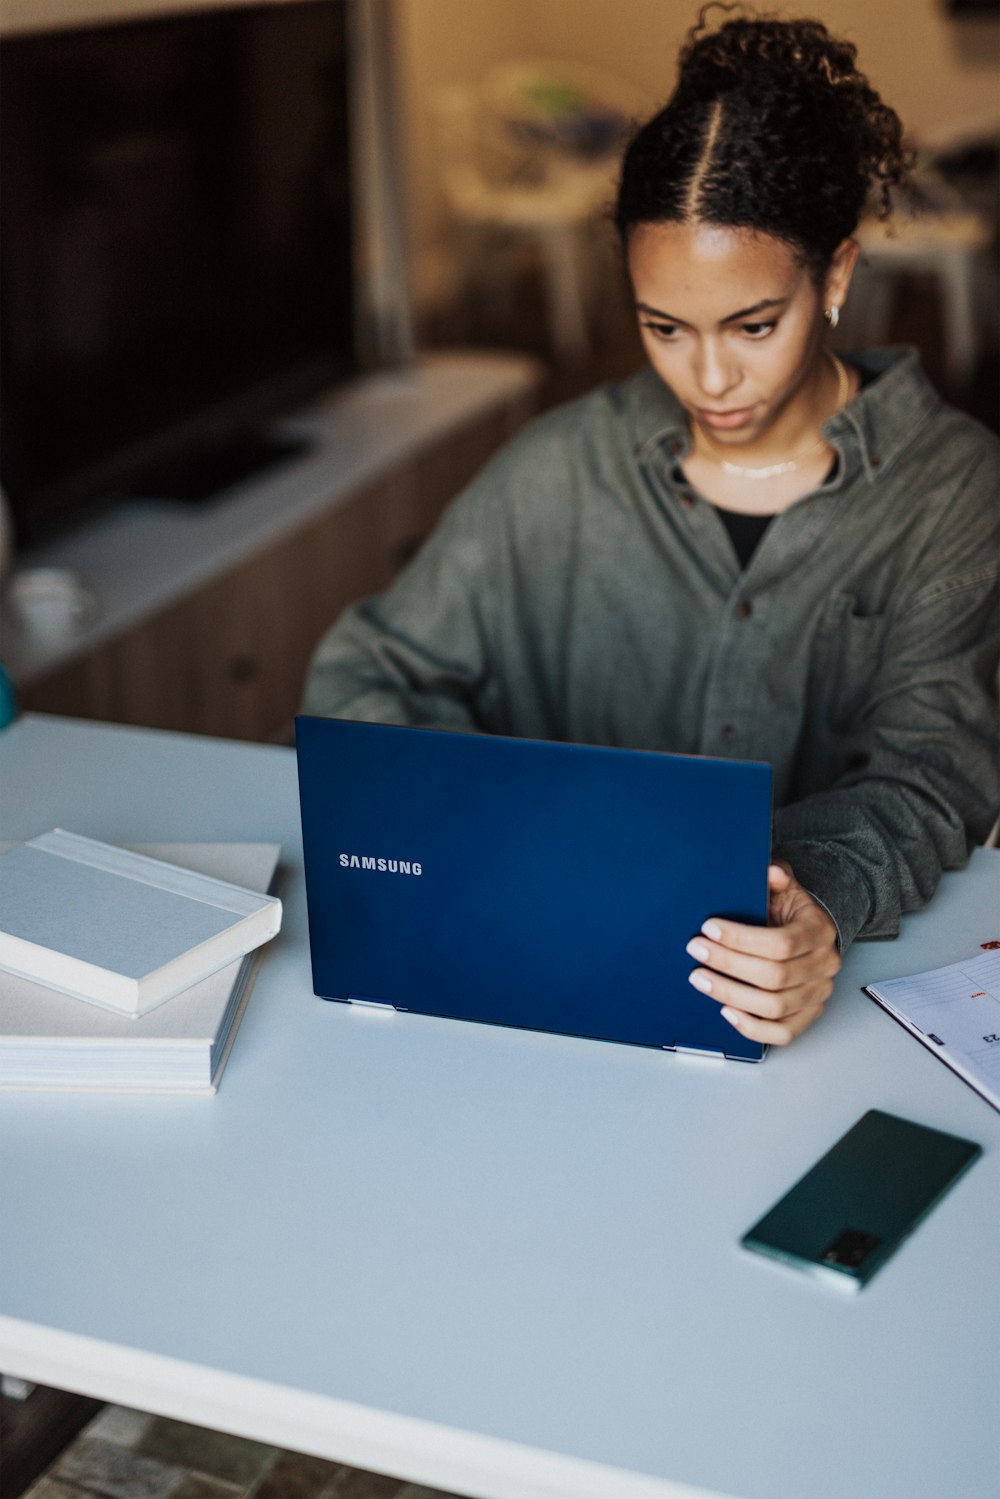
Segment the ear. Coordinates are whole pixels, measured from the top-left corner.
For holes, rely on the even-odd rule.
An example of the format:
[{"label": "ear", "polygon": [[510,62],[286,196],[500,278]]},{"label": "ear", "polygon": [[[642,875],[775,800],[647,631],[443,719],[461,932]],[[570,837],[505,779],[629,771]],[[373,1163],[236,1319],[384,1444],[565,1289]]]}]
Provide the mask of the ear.
[{"label": "ear", "polygon": [[849,236],[840,242],[833,254],[823,283],[823,306],[825,310],[835,306],[839,309],[846,300],[860,250],[859,243]]}]

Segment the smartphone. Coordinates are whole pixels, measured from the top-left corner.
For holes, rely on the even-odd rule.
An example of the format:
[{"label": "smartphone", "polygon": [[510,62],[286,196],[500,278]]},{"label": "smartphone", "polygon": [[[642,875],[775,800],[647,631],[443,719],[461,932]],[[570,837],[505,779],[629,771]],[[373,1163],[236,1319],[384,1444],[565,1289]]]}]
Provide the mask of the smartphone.
[{"label": "smartphone", "polygon": [[870,1110],[741,1238],[742,1246],[816,1275],[843,1291],[861,1290],[907,1236],[982,1152],[979,1144],[878,1110]]}]

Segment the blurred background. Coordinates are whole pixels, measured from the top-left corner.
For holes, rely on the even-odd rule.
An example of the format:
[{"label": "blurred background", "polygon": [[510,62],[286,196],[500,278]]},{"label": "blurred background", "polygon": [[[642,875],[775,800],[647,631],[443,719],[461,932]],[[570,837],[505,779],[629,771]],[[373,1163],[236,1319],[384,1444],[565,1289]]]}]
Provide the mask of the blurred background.
[{"label": "blurred background", "polygon": [[[615,246],[605,223],[623,127],[653,111],[671,91],[676,54],[697,8],[684,0],[519,0],[357,0],[356,8],[378,15],[377,108],[392,115],[380,158],[403,237],[400,261],[367,266],[372,275],[404,280],[417,345],[494,345],[529,349],[563,370],[559,388],[587,383],[638,358]],[[866,252],[857,301],[840,341],[857,346],[900,338],[920,344],[932,375],[951,395],[995,423],[997,152],[1000,127],[1000,24],[989,0],[822,0],[802,7],[857,43],[863,69],[902,118],[921,154],[917,193],[902,208],[905,221],[895,242],[872,230],[863,235]],[[0,17],[2,33],[239,6],[239,0],[5,0]],[[373,151],[363,167],[368,174],[380,165]]]},{"label": "blurred background", "polygon": [[[530,414],[641,366],[642,351],[610,215],[623,139],[672,92],[677,52],[698,11],[688,0],[20,0],[2,0],[0,15],[0,663],[0,722],[21,707],[251,739],[287,736],[311,650],[345,605],[390,583],[470,476]],[[919,167],[888,228],[873,217],[859,227],[863,255],[835,338],[842,351],[895,342],[916,344],[939,391],[990,426],[999,427],[999,284],[1000,19],[992,0],[823,0],[811,10],[858,45],[862,67],[909,128]]]},{"label": "blurred background", "polygon": [[[601,216],[615,174],[609,162],[606,188],[580,180],[578,204],[593,190],[589,228],[576,221],[591,273],[579,272],[585,315],[575,336],[563,327],[554,296],[547,292],[544,235],[530,227],[530,204],[522,204],[520,222],[503,233],[502,183],[516,190],[517,163],[482,160],[482,203],[463,202],[455,167],[472,134],[447,121],[463,95],[484,122],[508,121],[508,144],[528,110],[525,97],[535,65],[537,115],[572,114],[572,82],[578,82],[580,113],[609,106],[642,119],[664,102],[672,87],[674,60],[697,7],[668,0],[520,0],[468,7],[459,0],[401,0],[397,14],[404,184],[418,329],[425,340],[515,341],[566,367],[560,388],[624,367],[639,357],[613,241]],[[900,341],[917,343],[937,384],[995,426],[997,421],[996,338],[997,149],[1000,136],[1000,28],[995,7],[950,5],[944,0],[820,0],[819,4],[783,7],[784,14],[813,14],[857,44],[861,65],[885,100],[897,110],[920,154],[916,191],[901,208],[896,240],[867,225],[861,234],[866,254],[840,338],[842,348]],[[540,139],[536,181],[566,171],[573,136],[553,129]],[[583,178],[589,141],[582,130],[576,164]],[[485,227],[491,224],[491,251],[484,253]],[[566,203],[565,221],[573,221],[575,204]],[[553,86],[547,101],[542,90],[547,76]]]},{"label": "blurred background", "polygon": [[[698,11],[688,0],[128,0],[4,0],[0,13],[0,668],[0,720],[22,707],[245,738],[287,737],[312,648],[346,603],[385,586],[421,543],[442,509],[498,445],[534,412],[640,367],[642,355],[610,214],[622,141],[672,92],[676,55]],[[1000,140],[1000,20],[992,0],[824,0],[804,8],[856,43],[863,70],[908,126],[919,164],[889,227],[869,218],[858,228],[863,254],[835,340],[842,351],[892,343],[915,344],[941,393],[994,428],[998,427],[998,147]]]}]

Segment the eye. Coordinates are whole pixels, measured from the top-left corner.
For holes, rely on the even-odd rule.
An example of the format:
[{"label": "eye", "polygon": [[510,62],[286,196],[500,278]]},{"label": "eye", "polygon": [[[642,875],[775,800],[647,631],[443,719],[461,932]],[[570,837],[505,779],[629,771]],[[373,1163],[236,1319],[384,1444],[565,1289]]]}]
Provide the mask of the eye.
[{"label": "eye", "polygon": [[657,337],[670,342],[679,331],[678,326],[674,324],[661,322],[654,322],[647,320],[641,320],[640,326],[649,330]]},{"label": "eye", "polygon": [[757,340],[767,337],[776,328],[776,321],[768,322],[754,322],[741,325],[741,331],[750,338]]}]

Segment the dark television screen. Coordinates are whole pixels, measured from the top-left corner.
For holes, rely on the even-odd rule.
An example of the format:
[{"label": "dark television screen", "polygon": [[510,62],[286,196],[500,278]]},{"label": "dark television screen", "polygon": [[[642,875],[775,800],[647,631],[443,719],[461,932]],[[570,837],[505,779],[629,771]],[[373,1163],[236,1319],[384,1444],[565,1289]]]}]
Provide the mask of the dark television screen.
[{"label": "dark television screen", "polygon": [[354,368],[348,141],[347,20],[343,0],[299,0],[67,30],[10,35],[0,43],[0,468],[20,541],[32,541],[75,519],[83,509],[129,494],[169,493],[203,469],[203,490],[228,469],[219,455],[250,441],[263,423]]}]

